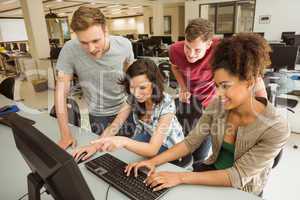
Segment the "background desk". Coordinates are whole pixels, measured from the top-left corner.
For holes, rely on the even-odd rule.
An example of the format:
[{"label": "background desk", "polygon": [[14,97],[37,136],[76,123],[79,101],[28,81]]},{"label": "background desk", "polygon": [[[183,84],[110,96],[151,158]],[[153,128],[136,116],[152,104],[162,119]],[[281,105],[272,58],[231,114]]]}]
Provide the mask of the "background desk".
[{"label": "background desk", "polygon": [[[1,148],[0,155],[1,162],[0,173],[0,179],[1,183],[0,190],[0,200],[16,200],[26,193],[27,193],[27,174],[31,171],[29,169],[15,145],[12,132],[10,128],[0,124],[0,144]],[[260,198],[251,194],[231,188],[185,185],[181,185],[174,188],[165,195],[162,199],[180,200],[185,199],[191,199],[218,200],[222,199],[239,200],[258,200]],[[48,113],[34,114],[20,112],[21,115],[36,121],[35,127],[45,134],[50,138],[56,142],[59,138],[59,132],[58,125],[55,118],[50,117]],[[95,198],[100,200],[105,199],[108,186],[108,184],[97,177],[86,169],[83,164],[78,165]],[[71,126],[71,129],[78,142],[78,146],[86,145],[91,140],[98,137],[86,130]],[[126,162],[132,162],[144,159],[143,158],[124,149],[121,149],[111,153]],[[127,197],[112,187],[111,187],[108,194],[108,199],[113,200],[129,199]],[[165,164],[157,168],[160,170],[183,171],[185,170],[171,164]],[[13,102],[0,95],[0,106],[2,106]],[[48,194],[43,194],[42,199],[53,199]],[[103,153],[97,153],[91,158],[95,158]]]}]

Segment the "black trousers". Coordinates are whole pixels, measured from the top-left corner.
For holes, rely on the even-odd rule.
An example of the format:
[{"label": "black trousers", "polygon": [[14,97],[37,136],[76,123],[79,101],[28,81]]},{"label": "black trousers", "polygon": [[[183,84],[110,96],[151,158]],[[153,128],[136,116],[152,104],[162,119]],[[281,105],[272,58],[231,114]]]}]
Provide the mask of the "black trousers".
[{"label": "black trousers", "polygon": [[[91,129],[92,132],[98,135],[101,135],[105,128],[109,126],[115,118],[118,115],[108,116],[96,116],[89,114],[89,118]],[[135,125],[133,120],[133,116],[132,113],[131,113],[128,118],[125,122],[120,129],[118,134],[116,134],[122,136],[131,137],[133,134],[135,129]]]},{"label": "black trousers", "polygon": [[[187,136],[191,130],[195,127],[199,120],[202,115],[202,112],[203,108],[201,103],[195,96],[191,96],[189,105],[188,103],[186,103],[180,102],[178,98],[176,100],[175,98],[176,112],[176,116],[183,129],[184,135]],[[212,145],[211,138],[212,137],[208,136],[204,140],[200,146],[193,154],[194,161],[200,161],[204,160],[207,156]]]}]

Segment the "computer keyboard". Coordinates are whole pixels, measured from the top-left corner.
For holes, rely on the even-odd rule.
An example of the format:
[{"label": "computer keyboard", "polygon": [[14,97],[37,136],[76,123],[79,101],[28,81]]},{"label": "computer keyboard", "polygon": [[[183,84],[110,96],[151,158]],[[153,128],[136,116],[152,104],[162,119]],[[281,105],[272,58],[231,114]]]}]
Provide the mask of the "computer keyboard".
[{"label": "computer keyboard", "polygon": [[157,200],[166,193],[169,189],[165,189],[158,191],[154,192],[151,188],[146,186],[143,182],[147,176],[144,172],[140,171],[137,178],[132,175],[126,176],[124,170],[127,165],[126,163],[111,155],[107,153],[84,164],[88,169],[97,176],[107,182],[118,190],[126,195],[131,199],[136,200]]}]

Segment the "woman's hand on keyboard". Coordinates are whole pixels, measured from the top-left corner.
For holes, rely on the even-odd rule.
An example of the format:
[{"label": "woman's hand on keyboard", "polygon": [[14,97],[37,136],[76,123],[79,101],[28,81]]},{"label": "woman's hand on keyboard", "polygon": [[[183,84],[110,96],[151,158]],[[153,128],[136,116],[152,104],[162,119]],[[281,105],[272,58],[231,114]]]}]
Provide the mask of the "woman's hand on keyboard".
[{"label": "woman's hand on keyboard", "polygon": [[153,188],[153,191],[158,191],[163,189],[166,188],[174,187],[175,186],[181,184],[181,174],[177,172],[158,172],[156,173],[151,174],[153,175],[148,176],[145,182],[146,184],[146,186],[148,186],[151,188]]},{"label": "woman's hand on keyboard", "polygon": [[136,178],[138,174],[138,170],[141,168],[145,168],[149,170],[147,174],[149,176],[153,173],[155,172],[155,167],[156,167],[154,163],[151,162],[151,160],[144,160],[146,161],[137,162],[129,164],[127,166],[124,171],[128,177],[133,169],[134,171],[134,175]]}]

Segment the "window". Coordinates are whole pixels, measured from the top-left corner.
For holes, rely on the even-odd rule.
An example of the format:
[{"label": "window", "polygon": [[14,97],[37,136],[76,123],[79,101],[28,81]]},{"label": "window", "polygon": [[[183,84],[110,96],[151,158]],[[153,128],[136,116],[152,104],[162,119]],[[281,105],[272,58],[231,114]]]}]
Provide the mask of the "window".
[{"label": "window", "polygon": [[[164,29],[164,34],[171,34],[171,16],[164,16],[164,25],[163,23]],[[153,34],[153,17],[149,17],[149,31],[152,36]]]},{"label": "window", "polygon": [[247,1],[239,1],[222,3],[202,4],[199,7],[200,12],[200,17],[206,19],[213,23],[214,28],[214,32],[217,34],[231,33],[240,32],[248,32],[252,31],[253,27],[254,16],[255,4],[255,0],[251,0]]}]

